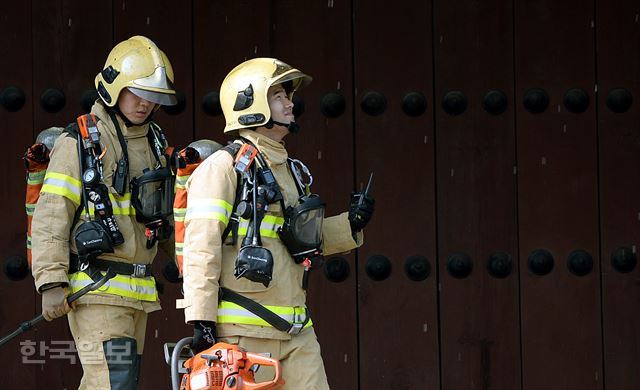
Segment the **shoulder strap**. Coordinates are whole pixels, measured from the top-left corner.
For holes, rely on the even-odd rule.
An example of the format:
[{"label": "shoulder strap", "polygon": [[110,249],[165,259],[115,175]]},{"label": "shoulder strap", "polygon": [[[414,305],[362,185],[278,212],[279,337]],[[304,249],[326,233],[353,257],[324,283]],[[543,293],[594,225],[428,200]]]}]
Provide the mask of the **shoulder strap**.
[{"label": "shoulder strap", "polygon": [[164,155],[167,147],[168,147],[168,143],[160,126],[155,123],[152,120],[149,124],[149,131],[147,132],[147,136],[149,143],[150,147],[156,158],[159,163],[161,162],[160,157]]},{"label": "shoulder strap", "polygon": [[[232,236],[233,239],[232,244],[235,245],[237,238],[237,234],[239,223],[239,219],[233,215],[240,201],[241,193],[242,189],[240,185],[240,173],[236,172],[237,181],[236,184],[236,193],[233,207],[232,211],[232,215],[222,235],[222,244],[225,241],[229,234],[229,233],[233,233]],[[234,161],[237,154],[242,146],[242,144],[234,141],[228,144],[221,149],[230,154]]]}]

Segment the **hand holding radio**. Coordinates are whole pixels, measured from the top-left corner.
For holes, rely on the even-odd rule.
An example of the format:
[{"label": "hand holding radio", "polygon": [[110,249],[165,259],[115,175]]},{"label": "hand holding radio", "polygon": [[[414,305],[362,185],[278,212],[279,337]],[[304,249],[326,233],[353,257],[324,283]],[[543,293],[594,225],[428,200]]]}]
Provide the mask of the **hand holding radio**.
[{"label": "hand holding radio", "polygon": [[374,211],[375,199],[369,194],[371,187],[373,173],[371,173],[367,186],[363,192],[352,193],[348,217],[352,231],[354,234],[362,230],[368,223],[372,217]]}]

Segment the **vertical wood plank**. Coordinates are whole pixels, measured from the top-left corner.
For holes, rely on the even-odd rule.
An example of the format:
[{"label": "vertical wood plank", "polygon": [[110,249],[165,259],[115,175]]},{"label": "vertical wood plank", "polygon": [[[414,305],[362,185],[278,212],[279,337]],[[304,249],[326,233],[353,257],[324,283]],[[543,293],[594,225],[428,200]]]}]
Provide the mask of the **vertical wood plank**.
[{"label": "vertical wood plank", "polygon": [[[0,199],[3,205],[3,215],[9,223],[3,224],[0,236],[0,262],[2,266],[0,273],[0,296],[4,297],[0,306],[0,338],[14,331],[22,321],[35,317],[36,313],[35,290],[30,272],[23,280],[13,281],[8,278],[4,271],[7,261],[16,256],[23,256],[26,262],[26,217],[24,208],[25,184],[24,165],[20,158],[25,149],[33,140],[33,113],[32,80],[33,62],[31,31],[31,1],[8,3],[0,16],[0,57],[6,60],[0,61],[0,93],[7,92],[8,87],[18,87],[24,94],[24,105],[13,113],[0,106],[0,133],[7,135],[3,141],[9,153],[1,153],[0,158],[3,168],[1,175],[4,185],[0,191]],[[23,360],[41,360],[36,349],[31,357],[21,353],[21,342],[28,340],[33,342],[36,338],[33,332],[18,337],[3,347],[1,362],[3,375],[2,380],[3,386],[13,388],[36,389],[35,375],[42,368],[40,364],[27,363]]]},{"label": "vertical wood plank", "polygon": [[221,83],[226,75],[237,65],[250,58],[268,56],[270,52],[269,44],[270,20],[270,1],[234,0],[211,1],[203,0],[194,0],[193,30],[194,34],[194,79],[195,139],[212,139],[224,145],[227,139],[223,134],[225,124],[224,117],[218,106],[218,112],[203,109],[204,104],[211,108],[215,108]]},{"label": "vertical wood plank", "polygon": [[[434,123],[432,37],[432,1],[408,1],[391,3],[383,1],[354,1],[355,149],[355,186],[359,191],[366,183],[369,172],[374,172],[373,194],[376,199],[376,212],[365,234],[365,245],[358,252],[358,284],[360,361],[360,389],[436,389],[440,387],[438,352],[435,198]],[[402,99],[412,91],[421,94],[426,99],[426,112],[409,117],[402,109]],[[427,269],[422,261],[427,260],[431,271],[425,280],[412,281],[406,271],[407,262],[416,259],[418,271]],[[386,99],[386,110],[375,116],[379,100],[374,93],[381,93]],[[423,278],[419,271],[414,277]]]},{"label": "vertical wood plank", "polygon": [[136,1],[114,0],[114,45],[135,35],[143,35],[152,40],[167,56],[172,65],[174,73],[174,83],[180,100],[184,98],[184,107],[180,106],[159,109],[154,115],[154,119],[162,128],[165,133],[170,144],[180,148],[184,147],[193,140],[193,71],[192,1],[183,1],[178,3],[170,0],[152,0]]},{"label": "vertical wood plank", "polygon": [[[513,9],[511,0],[492,0],[481,2],[457,1],[436,5],[434,9],[434,43],[436,98],[436,134],[439,266],[442,387],[454,389],[480,388],[520,389],[520,360],[517,231],[513,70]],[[464,112],[456,111],[452,96],[457,91],[463,93],[468,102]],[[466,256],[472,268],[467,269],[460,264],[462,253]],[[489,273],[491,259],[497,262]],[[484,99],[493,96],[496,101]],[[500,104],[499,97],[506,100]]]},{"label": "vertical wood plank", "polygon": [[[640,108],[638,101],[640,90],[640,27],[639,20],[640,4],[631,0],[619,0],[607,2],[596,1],[596,44],[598,55],[597,61],[599,158],[601,238],[603,323],[604,343],[604,386],[608,389],[630,390],[640,388],[640,375],[635,367],[640,359],[640,315],[636,309],[640,296],[637,282],[640,272],[637,265],[630,269],[628,260],[637,256],[640,201],[637,195],[640,191],[640,173],[637,168],[640,164]],[[622,89],[626,90],[632,100],[628,102]]]},{"label": "vertical wood plank", "polygon": [[[593,19],[594,2],[568,1],[563,2],[543,1],[533,2],[515,1],[516,60],[516,89],[519,102],[530,88],[541,88],[546,90],[550,99],[549,107],[541,114],[532,114],[520,103],[517,108],[518,197],[519,215],[523,381],[523,389],[561,388],[566,389],[602,389],[602,369],[600,301],[600,267],[598,231],[597,145],[594,100],[595,63]],[[543,276],[533,273],[528,266],[528,257],[537,249],[545,249],[553,256],[554,262],[551,272]],[[569,254],[577,250],[586,251],[593,259],[592,270],[582,277],[569,272]],[[580,88],[588,95],[589,103],[582,114],[570,112],[563,102],[565,93],[572,88]]]}]

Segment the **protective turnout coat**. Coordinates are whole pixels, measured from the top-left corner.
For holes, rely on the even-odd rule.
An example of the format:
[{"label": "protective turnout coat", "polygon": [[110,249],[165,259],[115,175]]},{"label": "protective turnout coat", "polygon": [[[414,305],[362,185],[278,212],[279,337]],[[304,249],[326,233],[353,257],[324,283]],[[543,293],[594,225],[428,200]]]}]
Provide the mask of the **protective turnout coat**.
[{"label": "protective turnout coat", "polygon": [[[79,221],[71,228],[77,208],[81,207],[81,187],[77,142],[74,137],[63,133],[55,143],[39,199],[34,212],[32,227],[33,276],[37,290],[45,284],[57,282],[70,283],[71,292],[76,291],[91,281],[83,271],[68,275],[70,252],[77,253],[73,237],[76,229],[85,219],[85,212],[81,212]],[[110,117],[102,104],[98,101],[92,108],[92,112],[98,119],[98,127],[106,153],[102,159],[104,166],[103,181],[108,187],[116,221],[126,242],[114,248],[115,252],[101,255],[101,259],[140,264],[151,264],[156,254],[157,246],[146,249],[145,226],[136,221],[134,209],[131,204],[131,189],[127,182],[125,195],[119,195],[112,186],[113,177],[117,164],[123,153]],[[79,299],[78,303],[97,303],[131,307],[148,312],[160,309],[154,277],[136,278],[124,275],[117,275],[98,291],[92,292]],[[127,127],[120,117],[115,115],[128,145],[129,173],[128,180],[140,176],[144,168],[154,168],[157,162],[147,139],[149,124]],[[93,209],[93,204],[89,201],[89,208]]]},{"label": "protective turnout coat", "polygon": [[[283,222],[283,211],[279,202],[270,204],[260,228],[263,246],[271,251],[274,262],[272,280],[268,287],[244,278],[236,279],[234,275],[235,261],[248,225],[248,221],[240,222],[238,243],[230,246],[231,236],[222,244],[221,238],[233,209],[238,181],[231,155],[224,151],[218,151],[207,159],[193,172],[186,185],[188,193],[185,226],[183,273],[184,279],[184,299],[178,301],[178,308],[184,307],[186,322],[201,320],[217,322],[217,336],[246,336],[286,340],[293,336],[276,329],[240,307],[225,301],[219,303],[219,287],[225,287],[257,302],[287,319],[287,314],[304,314],[306,294],[302,286],[304,267],[295,263],[276,233]],[[239,134],[253,143],[268,163],[281,190],[286,206],[296,206],[299,195],[294,179],[287,165],[287,152],[283,145],[251,130],[243,129]],[[362,244],[362,234],[358,233],[357,242],[353,239],[347,213],[324,219],[323,226],[323,252],[325,256],[353,249]]]}]

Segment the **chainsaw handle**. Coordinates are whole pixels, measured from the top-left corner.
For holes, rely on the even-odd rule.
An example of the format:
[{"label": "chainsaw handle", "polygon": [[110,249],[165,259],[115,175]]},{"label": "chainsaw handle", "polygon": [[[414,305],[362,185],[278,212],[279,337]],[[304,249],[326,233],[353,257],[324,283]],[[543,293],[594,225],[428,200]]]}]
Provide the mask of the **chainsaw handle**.
[{"label": "chainsaw handle", "polygon": [[274,367],[275,375],[271,381],[256,383],[243,382],[243,389],[251,390],[270,389],[275,389],[281,387],[285,382],[282,376],[281,364],[278,360],[258,354],[249,352],[246,352],[247,362],[245,367],[250,367],[256,364]]}]

